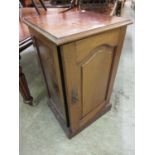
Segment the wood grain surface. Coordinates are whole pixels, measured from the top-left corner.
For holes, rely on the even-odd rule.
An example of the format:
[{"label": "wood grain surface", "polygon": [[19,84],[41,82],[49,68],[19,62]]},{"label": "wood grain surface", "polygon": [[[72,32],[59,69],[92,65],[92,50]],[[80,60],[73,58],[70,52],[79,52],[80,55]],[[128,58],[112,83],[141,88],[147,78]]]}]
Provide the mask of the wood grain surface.
[{"label": "wood grain surface", "polygon": [[110,16],[104,15],[103,13],[96,11],[90,11],[75,9],[73,9],[66,12],[64,12],[60,11],[60,12],[48,15],[44,15],[31,18],[27,18],[24,20],[27,25],[36,30],[47,37],[56,44],[58,45],[73,41],[85,37],[105,31],[126,25],[130,24],[133,22],[129,19],[123,18],[122,17]]},{"label": "wood grain surface", "polygon": [[[20,18],[19,23],[19,41],[21,41],[29,37],[30,37],[30,32],[29,34],[28,26],[23,22],[24,18],[28,17],[32,17],[31,18],[39,16],[35,9],[36,8],[20,8],[19,11],[19,20]],[[40,8],[39,9],[41,16],[44,16],[52,14],[65,10],[64,8],[49,8],[46,12],[44,9]]]}]

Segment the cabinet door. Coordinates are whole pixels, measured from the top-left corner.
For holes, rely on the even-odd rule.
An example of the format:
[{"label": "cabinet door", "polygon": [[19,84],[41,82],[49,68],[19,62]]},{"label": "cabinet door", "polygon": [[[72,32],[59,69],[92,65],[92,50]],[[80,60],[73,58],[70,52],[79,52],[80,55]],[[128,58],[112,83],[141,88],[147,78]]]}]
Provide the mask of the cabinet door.
[{"label": "cabinet door", "polygon": [[108,84],[110,76],[111,67],[114,54],[114,47],[112,47],[107,45],[104,45],[97,47],[90,52],[90,53],[82,63],[78,65],[81,71],[81,90],[82,96],[81,100],[82,104],[82,112],[81,114],[83,118],[85,116],[99,105],[101,104],[105,104],[107,99],[106,97]]},{"label": "cabinet door", "polygon": [[62,55],[64,67],[65,78],[68,104],[70,115],[71,128],[73,133],[84,126],[95,117],[100,111],[104,110],[109,102],[112,87],[118,63],[122,45],[123,37],[126,29],[120,29],[113,30],[97,35],[84,39],[62,46]]}]

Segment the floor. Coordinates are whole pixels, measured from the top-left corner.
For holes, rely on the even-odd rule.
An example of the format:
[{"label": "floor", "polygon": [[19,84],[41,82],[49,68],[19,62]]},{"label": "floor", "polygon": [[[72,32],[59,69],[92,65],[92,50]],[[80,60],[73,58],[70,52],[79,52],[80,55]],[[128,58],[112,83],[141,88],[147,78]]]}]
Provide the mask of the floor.
[{"label": "floor", "polygon": [[[134,121],[134,24],[128,27],[122,54],[111,100],[113,106],[112,110],[105,115],[100,118],[76,136],[70,140],[68,139],[58,123],[50,109],[47,105],[47,97],[43,80],[41,73],[33,47],[29,48],[22,53],[22,59],[21,64],[26,75],[29,85],[32,94],[34,98],[34,102],[35,106],[32,107],[23,103],[21,96],[19,100],[20,116],[20,155],[134,155],[134,130],[135,126]],[[127,1],[124,8],[123,15],[131,18],[134,20],[134,11],[130,7],[130,3]]]}]

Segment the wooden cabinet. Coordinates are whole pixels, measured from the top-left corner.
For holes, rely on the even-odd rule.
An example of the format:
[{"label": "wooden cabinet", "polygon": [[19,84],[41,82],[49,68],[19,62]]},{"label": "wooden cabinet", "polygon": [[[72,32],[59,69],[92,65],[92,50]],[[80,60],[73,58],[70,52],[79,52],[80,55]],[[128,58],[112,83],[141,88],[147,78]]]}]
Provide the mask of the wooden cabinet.
[{"label": "wooden cabinet", "polygon": [[109,103],[113,85],[118,65],[127,25],[131,24],[131,20],[118,17],[105,16],[102,14],[95,12],[81,12],[72,10],[71,12],[48,16],[32,18],[25,21],[29,28],[31,34],[34,40],[37,53],[43,72],[49,98],[49,104],[63,128],[70,138],[79,132],[100,116],[111,108],[111,104]]}]

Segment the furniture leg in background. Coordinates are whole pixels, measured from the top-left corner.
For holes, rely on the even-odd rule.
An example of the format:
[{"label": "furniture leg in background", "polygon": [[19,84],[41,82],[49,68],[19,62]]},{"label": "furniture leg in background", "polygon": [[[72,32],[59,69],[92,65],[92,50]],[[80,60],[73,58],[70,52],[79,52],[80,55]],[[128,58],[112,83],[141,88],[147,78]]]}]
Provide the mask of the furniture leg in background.
[{"label": "furniture leg in background", "polygon": [[[22,73],[22,68],[20,64],[19,67],[19,89],[21,94],[23,98],[24,103],[31,105],[33,105],[33,98],[30,93],[28,86],[27,81],[23,72]],[[21,59],[20,53],[27,48],[33,44],[31,37],[27,37],[29,38],[25,38],[24,40],[20,41],[19,46],[19,58]]]},{"label": "furniture leg in background", "polygon": [[47,12],[47,9],[44,4],[43,0],[39,0],[41,4],[45,11],[46,10]]},{"label": "furniture leg in background", "polygon": [[[32,4],[33,4],[38,14],[40,15],[40,14],[37,4],[36,5],[35,0],[32,0]],[[41,4],[45,11],[47,11],[46,7],[45,6],[43,1],[41,0],[39,0]]]},{"label": "furniture leg in background", "polygon": [[32,4],[33,4],[38,14],[40,15],[39,9],[38,8],[35,2],[33,1],[35,0],[32,0]]},{"label": "furniture leg in background", "polygon": [[118,0],[117,3],[116,14],[117,16],[121,16],[122,12],[122,8],[124,7],[125,0]]},{"label": "furniture leg in background", "polygon": [[19,89],[21,94],[23,98],[24,103],[31,105],[33,105],[33,101],[32,103],[33,99],[33,98],[30,93],[28,86],[27,81],[23,72],[22,73],[22,68],[23,67],[19,66]]}]

